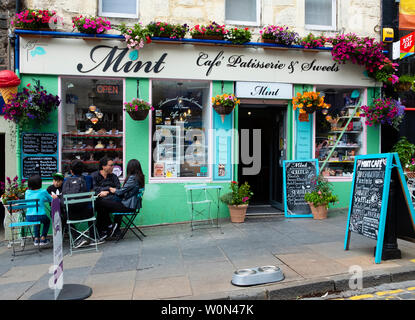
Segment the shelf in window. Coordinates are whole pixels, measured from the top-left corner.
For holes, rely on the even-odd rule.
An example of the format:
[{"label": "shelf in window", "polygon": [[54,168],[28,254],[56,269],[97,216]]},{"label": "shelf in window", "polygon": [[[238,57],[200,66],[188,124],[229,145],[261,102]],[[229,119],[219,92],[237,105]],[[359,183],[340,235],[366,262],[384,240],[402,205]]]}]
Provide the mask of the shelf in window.
[{"label": "shelf in window", "polygon": [[61,137],[75,137],[75,138],[79,137],[85,138],[83,137],[92,138],[121,138],[124,136],[121,134],[117,134],[111,135],[113,134],[76,134],[66,133],[61,135],[63,136]]},{"label": "shelf in window", "polygon": [[[83,161],[84,164],[99,164],[99,161],[95,161],[90,160],[86,161]],[[62,163],[70,163],[73,161],[71,160],[62,160]],[[123,162],[121,161],[114,161],[114,164],[123,164]]]},{"label": "shelf in window", "polygon": [[[346,131],[343,133],[362,133],[362,131]],[[341,133],[342,131],[343,130],[340,130],[336,131],[329,131],[329,133]]]},{"label": "shelf in window", "polygon": [[62,153],[70,153],[87,152],[96,152],[113,151],[123,151],[123,148],[86,148],[82,149],[64,149],[63,148]]}]

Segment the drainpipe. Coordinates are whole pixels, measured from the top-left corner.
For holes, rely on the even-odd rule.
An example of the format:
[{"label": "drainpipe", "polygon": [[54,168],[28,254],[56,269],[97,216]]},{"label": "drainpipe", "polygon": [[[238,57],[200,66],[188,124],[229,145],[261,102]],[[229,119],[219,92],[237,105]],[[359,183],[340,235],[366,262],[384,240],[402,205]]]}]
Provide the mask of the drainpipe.
[{"label": "drainpipe", "polygon": [[[20,129],[19,125],[16,125],[16,160],[17,164],[16,167],[16,171],[18,178],[20,182],[22,178],[21,173],[21,158],[20,133]],[[13,35],[14,49],[15,54],[14,57],[15,67],[14,67],[16,75],[20,78],[19,63],[19,36],[17,35]],[[16,13],[20,12],[21,8],[21,4],[20,0],[16,0],[15,13]]]}]

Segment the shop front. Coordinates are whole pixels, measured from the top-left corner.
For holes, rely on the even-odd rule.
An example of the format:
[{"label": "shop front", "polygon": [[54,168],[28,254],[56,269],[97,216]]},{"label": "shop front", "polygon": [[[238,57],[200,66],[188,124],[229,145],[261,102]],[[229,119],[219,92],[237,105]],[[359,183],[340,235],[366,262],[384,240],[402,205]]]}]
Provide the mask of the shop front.
[{"label": "shop front", "polygon": [[[326,149],[335,138],[349,107],[358,103],[364,104],[379,91],[358,65],[339,65],[332,61],[330,51],[307,52],[298,49],[280,50],[265,49],[260,46],[240,47],[209,45],[188,41],[172,44],[152,43],[139,50],[128,50],[122,39],[85,40],[72,37],[35,38],[21,35],[19,39],[19,59],[17,67],[23,86],[36,81],[49,92],[61,97],[61,107],[50,116],[51,122],[42,128],[32,126],[21,130],[23,134],[40,132],[56,134],[56,170],[68,173],[70,160],[83,159],[88,173],[98,170],[99,160],[106,155],[114,159],[114,172],[123,180],[128,161],[133,158],[140,160],[146,179],[146,188],[142,212],[137,222],[140,226],[189,221],[190,217],[184,186],[190,184],[213,184],[223,186],[222,194],[228,192],[230,181],[249,182],[255,195],[251,203],[271,205],[283,210],[282,160],[318,158],[322,163],[327,155]],[[379,129],[364,126],[360,118],[356,118],[323,172],[333,182],[340,197],[339,207],[348,207],[353,158],[356,154],[379,153]],[[312,90],[323,91],[333,117],[339,115],[337,124],[328,122],[322,114],[314,113],[307,122],[299,122],[298,111],[293,110],[291,100],[296,93]],[[225,93],[235,93],[241,103],[234,111],[223,119],[211,107],[211,97]],[[150,102],[153,107],[145,120],[133,120],[124,109],[124,104],[137,97]],[[17,150],[20,177],[24,177],[26,155],[20,143]],[[228,217],[227,206],[220,204],[220,217]],[[45,184],[51,183],[45,173]],[[39,158],[48,156],[40,153]]]}]

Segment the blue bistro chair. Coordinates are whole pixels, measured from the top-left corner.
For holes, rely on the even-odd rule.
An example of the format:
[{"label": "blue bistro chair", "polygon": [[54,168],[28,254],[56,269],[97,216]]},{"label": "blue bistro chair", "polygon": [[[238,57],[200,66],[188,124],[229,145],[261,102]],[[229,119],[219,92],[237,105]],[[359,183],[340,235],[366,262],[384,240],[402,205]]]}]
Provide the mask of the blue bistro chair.
[{"label": "blue bistro chair", "polygon": [[139,212],[142,207],[142,198],[144,194],[144,188],[141,188],[137,196],[138,198],[137,208],[134,211],[130,212],[119,212],[113,213],[113,216],[121,216],[121,222],[120,229],[123,223],[124,224],[124,228],[123,229],[118,236],[116,240],[117,241],[123,239],[128,230],[131,230],[137,238],[142,242],[142,238],[134,231],[134,229],[140,233],[143,237],[147,237],[146,236],[134,223],[134,221]]},{"label": "blue bistro chair", "polygon": [[[19,253],[23,253],[25,250],[25,246],[27,237],[26,234],[30,234],[30,237],[34,243],[34,232],[33,230],[36,226],[40,228],[41,223],[38,221],[31,222],[25,221],[25,210],[31,208],[36,208],[37,212],[39,208],[39,199],[30,199],[26,200],[11,200],[7,202],[6,207],[10,214],[12,213],[12,210],[21,210],[23,218],[22,221],[17,222],[13,222],[8,225],[11,230],[12,242],[12,250],[13,248],[12,256],[15,257]],[[15,247],[16,240],[20,238],[21,240],[20,245],[22,249],[20,250],[16,250]],[[41,245],[37,246],[37,250],[40,254],[40,246]]]}]

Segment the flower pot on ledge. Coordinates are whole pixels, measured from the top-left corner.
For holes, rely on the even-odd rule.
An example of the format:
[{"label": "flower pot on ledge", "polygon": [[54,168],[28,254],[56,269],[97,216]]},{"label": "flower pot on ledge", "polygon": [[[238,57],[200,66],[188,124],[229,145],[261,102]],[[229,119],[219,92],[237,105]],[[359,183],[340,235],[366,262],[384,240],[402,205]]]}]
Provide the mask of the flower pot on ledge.
[{"label": "flower pot on ledge", "polygon": [[244,204],[246,205],[228,205],[229,210],[230,214],[230,218],[232,223],[243,223],[245,219],[247,210],[248,204]]},{"label": "flower pot on ledge", "polygon": [[143,110],[131,111],[127,111],[131,118],[136,121],[141,121],[146,119],[148,115],[149,111],[149,109],[145,109]]}]

